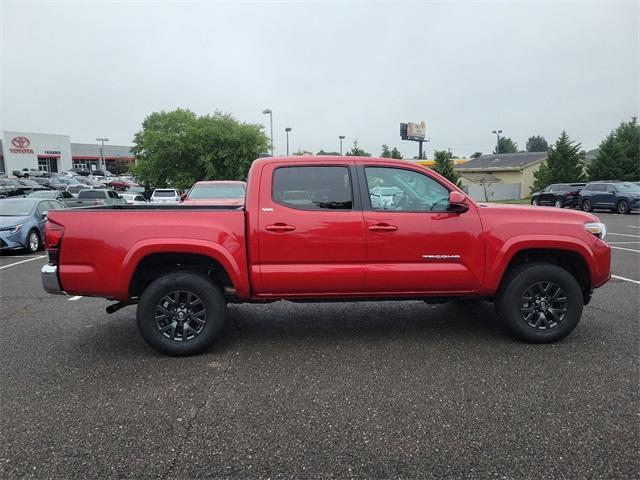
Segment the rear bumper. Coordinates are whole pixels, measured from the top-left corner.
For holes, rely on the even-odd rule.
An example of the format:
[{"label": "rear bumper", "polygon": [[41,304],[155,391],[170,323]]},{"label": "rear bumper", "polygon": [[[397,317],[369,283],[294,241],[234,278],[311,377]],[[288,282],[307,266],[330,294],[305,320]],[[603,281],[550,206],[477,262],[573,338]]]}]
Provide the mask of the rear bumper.
[{"label": "rear bumper", "polygon": [[46,292],[51,294],[64,295],[66,294],[62,289],[58,276],[58,267],[54,265],[47,264],[42,267],[41,272],[41,276],[43,287]]}]

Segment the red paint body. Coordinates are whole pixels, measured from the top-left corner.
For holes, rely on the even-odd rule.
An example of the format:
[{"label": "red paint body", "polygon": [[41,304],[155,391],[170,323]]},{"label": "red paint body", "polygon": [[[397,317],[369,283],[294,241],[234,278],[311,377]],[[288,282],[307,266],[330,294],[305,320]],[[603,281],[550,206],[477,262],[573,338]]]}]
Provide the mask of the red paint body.
[{"label": "red paint body", "polygon": [[110,208],[49,211],[49,220],[58,230],[51,235],[60,235],[60,225],[64,229],[59,254],[59,278],[64,290],[73,295],[99,296],[126,302],[136,267],[148,255],[158,253],[196,253],[210,257],[225,269],[241,301],[293,298],[399,298],[441,295],[470,295],[493,296],[513,256],[524,249],[550,249],[574,252],[583,258],[588,268],[591,288],[602,286],[610,277],[610,249],[605,242],[585,231],[583,224],[598,220],[595,216],[582,212],[550,208],[477,204],[465,196],[469,210],[463,213],[379,211],[358,209],[346,211],[309,211],[294,209],[275,202],[270,198],[273,168],[285,165],[393,166],[416,171],[431,176],[452,192],[459,189],[429,169],[405,161],[347,157],[276,157],[255,160],[249,175],[245,208],[232,210],[152,207],[116,209]]}]

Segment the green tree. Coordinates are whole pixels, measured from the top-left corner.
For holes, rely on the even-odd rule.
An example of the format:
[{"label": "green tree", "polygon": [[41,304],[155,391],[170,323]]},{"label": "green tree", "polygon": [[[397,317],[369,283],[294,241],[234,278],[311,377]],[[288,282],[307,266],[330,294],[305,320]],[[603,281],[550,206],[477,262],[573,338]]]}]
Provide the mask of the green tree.
[{"label": "green tree", "polygon": [[637,118],[633,117],[631,121],[622,123],[602,141],[599,147],[597,156],[588,167],[588,175],[591,181],[612,179],[630,181],[637,181],[640,176],[640,126],[637,122]]},{"label": "green tree", "polygon": [[121,175],[125,173],[129,170],[129,161],[124,159],[120,158],[112,162],[108,170],[115,175]]},{"label": "green tree", "polygon": [[434,151],[434,159],[435,163],[432,169],[455,184],[460,187],[461,183],[459,178],[454,169],[454,163],[449,152],[444,150],[439,151]]},{"label": "green tree", "polygon": [[534,183],[531,188],[532,192],[537,191],[553,183],[561,183],[578,182],[583,180],[583,168],[580,159],[580,144],[570,140],[566,132],[564,130],[555,144],[549,147],[546,161],[542,162],[539,168],[534,174]]},{"label": "green tree", "polygon": [[316,153],[316,155],[333,156],[340,156],[340,153],[338,152],[326,152],[322,149]]},{"label": "green tree", "polygon": [[470,155],[470,159],[474,159],[479,157],[482,156],[482,152],[477,151]]},{"label": "green tree", "polygon": [[526,152],[546,152],[548,149],[548,144],[545,138],[538,135],[536,135],[529,138],[526,143]]},{"label": "green tree", "polygon": [[358,146],[358,141],[356,138],[353,143],[354,145],[352,149],[345,154],[348,156],[356,156],[371,157],[371,154],[366,152]]},{"label": "green tree", "polygon": [[385,144],[382,145],[382,150],[381,157],[384,158],[402,159],[403,157],[400,151],[395,147],[391,149]]},{"label": "green tree", "polygon": [[391,152],[391,158],[396,159],[402,159],[403,157],[400,151],[395,147],[394,147]]},{"label": "green tree", "polygon": [[384,158],[391,158],[391,151],[388,146],[389,145],[383,144],[382,146],[382,150],[381,157]]},{"label": "green tree", "polygon": [[516,143],[512,141],[509,137],[500,137],[499,141],[498,141],[496,150],[492,153],[496,154],[513,153],[518,153],[518,147]]},{"label": "green tree", "polygon": [[199,116],[188,110],[179,109],[169,112],[154,112],[143,121],[142,130],[135,134],[133,152],[138,164],[130,169],[139,181],[157,187],[171,186],[180,189],[186,189],[197,181],[221,179],[237,180],[244,179],[253,160],[259,157],[259,153],[267,150],[269,143],[261,125],[241,123],[228,114],[216,112],[212,115]]}]

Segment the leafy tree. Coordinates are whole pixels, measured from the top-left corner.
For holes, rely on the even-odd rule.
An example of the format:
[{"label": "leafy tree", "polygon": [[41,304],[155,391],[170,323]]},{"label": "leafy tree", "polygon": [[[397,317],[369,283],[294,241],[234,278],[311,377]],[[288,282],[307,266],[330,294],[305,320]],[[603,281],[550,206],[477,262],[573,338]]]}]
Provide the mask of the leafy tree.
[{"label": "leafy tree", "polygon": [[142,130],[135,134],[133,151],[138,163],[130,169],[137,179],[144,183],[157,187],[171,186],[180,189],[186,189],[199,180],[227,179],[232,180],[244,179],[253,160],[259,157],[259,153],[267,150],[269,143],[261,125],[241,123],[229,115],[217,111],[212,115],[199,116],[188,110],[179,109],[169,112],[154,112],[143,121]]},{"label": "leafy tree", "polygon": [[536,135],[529,138],[526,143],[526,152],[546,152],[548,149],[548,144],[545,138],[538,135]]},{"label": "leafy tree", "polygon": [[631,181],[637,181],[640,176],[640,126],[637,122],[637,118],[633,117],[631,121],[622,123],[602,141],[599,147],[597,156],[588,167],[588,175],[591,180],[604,180],[611,179]]},{"label": "leafy tree", "polygon": [[391,150],[391,158],[396,159],[402,159],[403,157],[400,151],[395,147]]},{"label": "leafy tree", "polygon": [[549,147],[546,161],[542,162],[539,168],[534,174],[534,183],[531,188],[532,192],[537,191],[553,183],[561,183],[578,182],[583,180],[583,170],[580,159],[580,144],[570,140],[566,132],[564,130],[555,144]]},{"label": "leafy tree", "polygon": [[434,159],[435,163],[432,169],[452,182],[458,186],[462,186],[460,180],[454,169],[454,163],[449,152],[443,150],[439,151],[434,151]]},{"label": "leafy tree", "polygon": [[129,170],[129,161],[120,158],[112,162],[108,170],[115,175],[121,175],[125,173]]},{"label": "leafy tree", "polygon": [[356,156],[371,157],[371,154],[366,152],[358,146],[358,141],[356,138],[353,143],[354,145],[352,149],[345,154],[348,156]]},{"label": "leafy tree", "polygon": [[401,153],[395,146],[393,149],[389,149],[388,145],[384,144],[382,146],[382,150],[381,157],[384,158],[402,159],[403,158]]},{"label": "leafy tree", "polygon": [[479,157],[482,156],[482,152],[474,152],[474,153],[470,155],[470,159],[474,159]]},{"label": "leafy tree", "polygon": [[498,141],[496,150],[492,153],[496,154],[513,153],[518,153],[518,147],[516,143],[512,141],[509,137],[500,137],[499,141]]},{"label": "leafy tree", "polygon": [[326,152],[322,149],[316,153],[316,155],[335,156],[340,156],[340,153],[338,152]]}]

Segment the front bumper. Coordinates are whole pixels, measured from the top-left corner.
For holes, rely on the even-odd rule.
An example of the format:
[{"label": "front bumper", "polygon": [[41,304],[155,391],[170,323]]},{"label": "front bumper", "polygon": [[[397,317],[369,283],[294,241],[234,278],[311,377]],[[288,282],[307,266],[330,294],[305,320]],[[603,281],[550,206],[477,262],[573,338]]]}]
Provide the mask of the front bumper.
[{"label": "front bumper", "polygon": [[46,292],[51,294],[64,295],[66,294],[62,289],[58,276],[58,267],[54,265],[47,264],[42,267],[41,272],[41,276],[43,287]]},{"label": "front bumper", "polygon": [[0,250],[17,250],[25,248],[24,243],[18,234],[11,234],[6,231],[0,231]]}]

